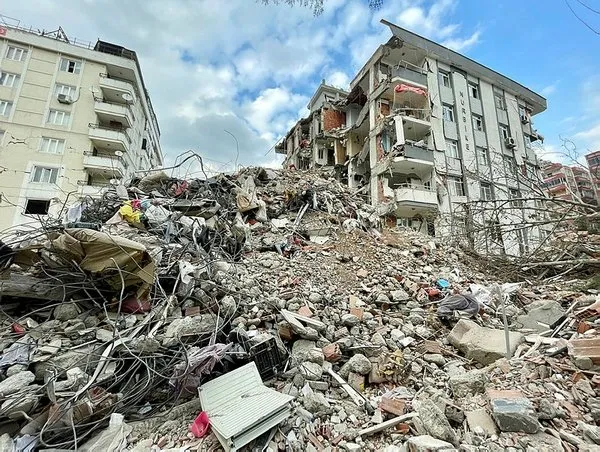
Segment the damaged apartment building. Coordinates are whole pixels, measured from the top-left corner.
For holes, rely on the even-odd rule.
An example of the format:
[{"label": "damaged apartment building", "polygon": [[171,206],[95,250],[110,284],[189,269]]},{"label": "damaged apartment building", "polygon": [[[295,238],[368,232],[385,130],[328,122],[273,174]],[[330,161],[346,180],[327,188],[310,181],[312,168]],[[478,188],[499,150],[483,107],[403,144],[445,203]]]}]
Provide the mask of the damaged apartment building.
[{"label": "damaged apartment building", "polygon": [[[393,36],[386,44],[380,46],[352,80],[348,92],[321,83],[308,106],[310,113],[308,118],[300,120],[276,147],[277,152],[285,155],[284,166],[302,169],[324,166],[334,167],[339,180],[366,194],[386,220],[437,236],[468,236],[476,247],[511,255],[520,255],[547,234],[538,228],[513,228],[515,224],[532,220],[523,205],[534,190],[541,179],[540,165],[531,144],[544,138],[533,128],[532,116],[546,110],[546,100],[539,94],[471,59],[386,21],[381,21],[391,29]],[[511,206],[499,213],[493,209],[495,205]]]}]

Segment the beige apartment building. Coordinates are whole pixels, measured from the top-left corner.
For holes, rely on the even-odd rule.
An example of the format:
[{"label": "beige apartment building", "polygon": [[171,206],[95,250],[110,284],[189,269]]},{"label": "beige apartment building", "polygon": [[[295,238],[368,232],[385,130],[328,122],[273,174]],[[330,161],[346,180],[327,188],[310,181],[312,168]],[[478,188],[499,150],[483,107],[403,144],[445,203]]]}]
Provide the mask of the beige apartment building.
[{"label": "beige apartment building", "polygon": [[51,33],[27,30],[15,25],[0,24],[0,236],[13,226],[39,225],[39,220],[50,218],[62,219],[66,206],[86,196],[99,196],[106,186],[128,180],[138,173],[163,164],[159,141],[160,132],[135,52],[103,41],[90,45],[74,44],[61,30]]}]

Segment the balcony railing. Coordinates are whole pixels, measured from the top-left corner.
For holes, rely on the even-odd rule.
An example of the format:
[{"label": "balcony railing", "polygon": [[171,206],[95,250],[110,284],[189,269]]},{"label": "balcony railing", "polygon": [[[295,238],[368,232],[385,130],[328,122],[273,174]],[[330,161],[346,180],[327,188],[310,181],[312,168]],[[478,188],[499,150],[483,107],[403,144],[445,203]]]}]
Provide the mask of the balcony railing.
[{"label": "balcony railing", "polygon": [[438,203],[437,198],[436,191],[429,186],[416,184],[400,184],[395,190],[396,201],[399,203],[420,204],[432,207],[437,206]]},{"label": "balcony railing", "polygon": [[421,160],[433,163],[434,159],[434,154],[433,150],[416,146],[406,143],[403,147],[402,151],[399,153],[398,157],[405,157],[405,158]]},{"label": "balcony railing", "polygon": [[424,86],[427,86],[427,72],[422,68],[411,63],[405,61],[401,61],[398,65],[393,68],[392,76],[395,78],[396,77],[417,83]]},{"label": "balcony railing", "polygon": [[410,108],[402,107],[403,108],[394,109],[396,113],[406,117],[413,118],[425,121],[430,121],[431,114],[430,110]]},{"label": "balcony railing", "polygon": [[129,144],[130,144],[131,140],[129,136],[125,133],[126,129],[121,127],[117,127],[100,124],[89,123],[88,125],[90,129],[96,129],[106,131],[118,132],[124,136]]}]

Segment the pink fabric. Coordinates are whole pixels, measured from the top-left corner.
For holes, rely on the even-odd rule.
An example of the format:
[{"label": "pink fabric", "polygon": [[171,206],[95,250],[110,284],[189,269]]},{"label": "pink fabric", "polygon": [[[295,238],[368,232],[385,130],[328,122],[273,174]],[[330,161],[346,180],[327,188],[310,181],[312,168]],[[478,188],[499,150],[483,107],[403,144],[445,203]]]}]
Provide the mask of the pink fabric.
[{"label": "pink fabric", "polygon": [[404,92],[412,92],[423,96],[427,96],[427,91],[421,88],[420,88],[405,84],[400,84],[395,86],[395,92],[399,93]]}]

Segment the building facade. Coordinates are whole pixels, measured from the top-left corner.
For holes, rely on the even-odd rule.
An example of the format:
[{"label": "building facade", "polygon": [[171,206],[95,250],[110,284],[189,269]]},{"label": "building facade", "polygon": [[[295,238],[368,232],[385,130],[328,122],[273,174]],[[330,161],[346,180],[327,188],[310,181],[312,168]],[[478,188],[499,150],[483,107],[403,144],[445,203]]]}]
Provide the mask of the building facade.
[{"label": "building facade", "polygon": [[106,185],[129,179],[139,172],[162,164],[162,155],[159,142],[160,132],[135,52],[100,40],[94,45],[83,46],[71,43],[60,29],[52,34],[33,32],[14,26],[0,25],[0,213],[0,233],[13,226],[35,225],[38,220],[50,215],[60,219],[66,205],[82,197],[99,195]]},{"label": "building facade", "polygon": [[[443,236],[464,236],[478,248],[513,255],[520,255],[546,235],[540,228],[518,228],[519,223],[533,222],[523,205],[531,202],[532,212],[536,209],[533,193],[540,193],[541,170],[531,143],[543,139],[533,127],[532,117],[546,109],[546,99],[512,80],[464,56],[388,22],[382,21],[391,29],[393,36],[385,45],[380,46],[354,78],[344,101],[330,102],[329,106],[346,115],[342,124],[328,132],[333,141],[333,162],[313,159],[303,167],[329,164],[338,165],[349,186],[366,191],[381,215],[423,232]],[[286,153],[286,163],[295,163],[295,148],[278,143],[277,152]],[[315,148],[310,141],[304,147]]]},{"label": "building facade", "polygon": [[590,153],[585,156],[587,163],[593,187],[595,191],[597,200],[598,200],[600,204],[600,151],[595,151]]},{"label": "building facade", "polygon": [[550,197],[563,199],[569,201],[581,202],[594,205],[598,203],[597,196],[592,175],[587,169],[581,166],[569,166],[553,162],[546,162],[543,166],[544,185]]}]

